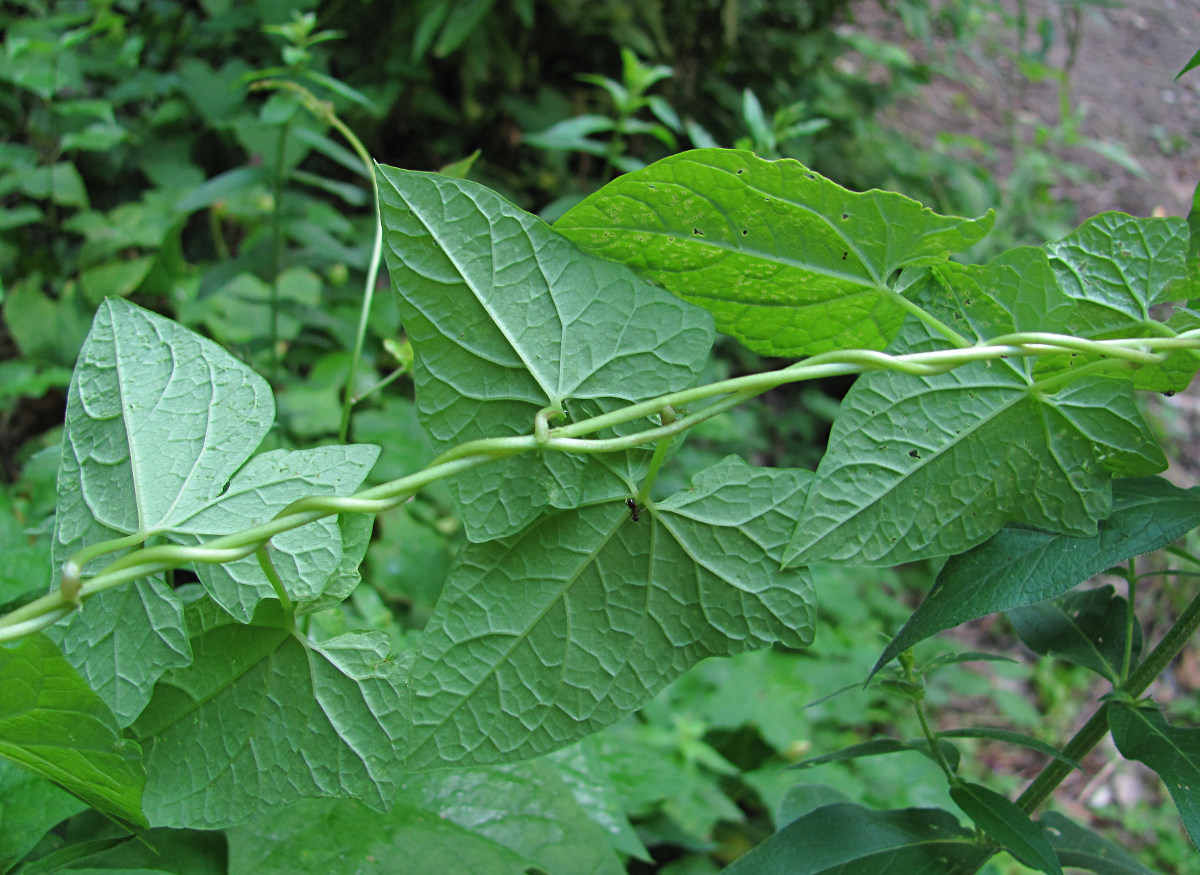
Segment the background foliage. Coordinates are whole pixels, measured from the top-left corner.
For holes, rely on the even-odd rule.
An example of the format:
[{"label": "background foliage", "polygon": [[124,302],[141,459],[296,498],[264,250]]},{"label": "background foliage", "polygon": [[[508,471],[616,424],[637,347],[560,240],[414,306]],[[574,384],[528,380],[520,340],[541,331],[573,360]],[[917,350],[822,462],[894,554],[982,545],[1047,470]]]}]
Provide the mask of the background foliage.
[{"label": "background foliage", "polygon": [[[0,105],[0,550],[0,607],[18,605],[46,587],[52,562],[72,552],[52,537],[65,388],[95,312],[107,295],[125,297],[198,331],[268,378],[277,416],[240,434],[247,448],[310,453],[306,483],[379,483],[419,470],[436,452],[420,430],[409,372],[415,329],[382,294],[372,307],[361,367],[351,365],[373,232],[370,180],[340,122],[382,163],[472,176],[524,207],[555,219],[608,179],[692,146],[741,146],[766,157],[793,156],[852,189],[881,185],[913,194],[941,211],[973,215],[1000,204],[998,248],[1066,231],[1044,157],[1014,190],[948,154],[919,160],[877,121],[879,110],[917,89],[958,50],[976,45],[985,3],[900,0],[885,7],[916,38],[936,39],[941,50],[918,62],[906,49],[834,27],[855,12],[846,0],[662,0],[646,1],[427,0],[380,9],[377,2],[11,2],[3,8]],[[262,821],[210,831],[156,829],[134,844],[100,812],[121,817],[130,800],[71,797],[0,759],[0,866],[47,872],[59,866],[186,871],[323,871],[323,836],[345,833],[364,848],[404,847],[449,870],[473,858],[555,871],[713,873],[782,826],[830,801],[846,799],[883,809],[952,804],[935,762],[918,754],[810,763],[819,784],[801,787],[786,765],[882,735],[903,739],[920,735],[902,688],[860,684],[936,569],[923,562],[865,573],[818,565],[813,571],[822,635],[804,652],[777,647],[699,664],[639,712],[572,750],[517,766],[477,766],[448,780],[406,779],[391,814],[371,812],[354,803],[312,799]],[[460,518],[454,492],[438,484],[359,531],[338,530],[348,558],[294,556],[355,586],[352,560],[369,546],[358,585],[341,609],[310,614],[314,641],[361,632],[356,652],[279,652],[280,659],[361,659],[390,642],[396,649],[429,620],[450,564],[475,520]],[[978,721],[1028,731],[1048,723],[1068,732],[1089,680],[1072,668],[937,660],[952,643],[932,639],[916,649],[930,708],[973,708]],[[845,382],[778,390],[702,425],[683,450],[693,471],[734,452],[766,465],[815,468]],[[143,583],[210,648],[255,647],[278,626],[230,593],[229,610],[254,619],[255,640],[185,605],[194,577]],[[1173,816],[1145,815],[1121,841],[1163,871],[1200,871]],[[112,749],[112,771],[125,769],[121,730],[147,704],[116,688],[101,691],[120,723],[112,726],[84,689],[74,691],[95,745]],[[722,342],[704,380],[757,371],[778,346]],[[330,459],[348,380],[354,397],[353,440],[388,447],[382,458]],[[227,518],[261,511],[211,507],[201,528],[163,517],[177,541],[230,530]],[[1010,650],[1015,636],[1001,623],[980,629],[970,647]],[[278,486],[272,510],[300,494],[264,458],[254,475]],[[966,742],[980,780],[998,755],[987,739]],[[159,669],[170,669],[175,652],[167,635],[145,656]],[[1027,643],[1048,619],[1028,616],[1013,623]],[[1005,761],[998,789],[1034,763]],[[252,84],[285,79],[308,91]],[[1131,739],[1127,756],[1155,756]],[[1025,871],[1010,861],[991,871]]]}]

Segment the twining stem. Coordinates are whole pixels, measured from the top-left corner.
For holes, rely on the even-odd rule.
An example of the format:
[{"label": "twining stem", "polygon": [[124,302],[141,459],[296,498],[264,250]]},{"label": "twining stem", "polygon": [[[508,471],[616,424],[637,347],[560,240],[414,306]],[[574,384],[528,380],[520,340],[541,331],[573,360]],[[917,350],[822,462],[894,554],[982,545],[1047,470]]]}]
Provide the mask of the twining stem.
[{"label": "twining stem", "polygon": [[281,124],[277,144],[277,158],[274,177],[273,192],[273,212],[271,230],[271,261],[272,281],[270,301],[270,347],[271,379],[272,385],[277,385],[279,380],[279,317],[280,277],[282,262],[282,205],[286,176],[285,163],[287,142],[291,127],[290,119]]},{"label": "twining stem", "polygon": [[[482,439],[468,442],[441,455],[420,472],[346,497],[314,496],[290,504],[271,521],[194,546],[160,544],[126,554],[89,579],[82,580],[83,567],[98,555],[132,546],[141,536],[129,536],[91,546],[64,564],[62,587],[0,618],[0,641],[12,640],[56,622],[81,599],[115,586],[193,562],[220,564],[254,553],[275,535],[337,513],[377,513],[395,506],[430,483],[494,460],[525,452],[548,451],[607,453],[663,442],[772,388],[799,381],[885,369],[922,376],[939,374],[971,362],[1011,356],[1036,356],[1083,348],[1094,354],[1128,359],[1131,352],[1150,358],[1157,349],[1200,348],[1200,329],[1167,338],[1138,338],[1086,341],[1067,336],[1040,334],[1029,343],[982,343],[963,349],[948,349],[896,355],[870,350],[854,350],[825,353],[775,371],[743,376],[669,394],[548,431],[544,434]],[[587,435],[702,401],[711,401],[705,407],[667,423],[624,436],[588,439]]]},{"label": "twining stem", "polygon": [[265,545],[258,548],[255,552],[259,564],[281,604],[283,610],[286,616],[293,617],[293,607],[292,602],[270,556],[268,547]]},{"label": "twining stem", "polygon": [[[382,257],[382,226],[379,191],[374,162],[362,142],[336,114],[330,102],[321,100],[307,88],[291,80],[268,78],[252,83],[251,89],[286,90],[296,94],[305,108],[314,116],[337,130],[352,148],[363,165],[371,186],[375,211],[373,246],[365,282],[359,319],[344,393],[338,441],[345,443],[348,437],[351,410],[358,399],[353,393],[360,363]],[[370,391],[387,384],[383,382]]]}]

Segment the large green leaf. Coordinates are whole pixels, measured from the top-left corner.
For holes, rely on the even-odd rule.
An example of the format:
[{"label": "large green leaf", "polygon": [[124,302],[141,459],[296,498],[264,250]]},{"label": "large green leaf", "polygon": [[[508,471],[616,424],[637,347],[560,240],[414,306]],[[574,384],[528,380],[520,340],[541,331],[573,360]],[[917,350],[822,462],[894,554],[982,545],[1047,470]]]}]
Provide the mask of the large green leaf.
[{"label": "large green leaf", "polygon": [[0,759],[0,873],[6,872],[21,858],[36,846],[44,834],[61,821],[85,809],[84,803],[38,776],[4,759]]},{"label": "large green leaf", "polygon": [[620,491],[576,510],[547,516],[517,537],[464,546],[416,655],[410,682],[414,728],[410,766],[421,768],[453,763],[470,764],[526,757],[568,744],[640,706],[673,678],[704,657],[730,654],[778,642],[797,648],[812,641],[814,615],[811,582],[806,571],[779,571],[779,556],[812,474],[803,471],[752,468],[733,456],[696,476],[691,488],[643,510],[635,522]]},{"label": "large green leaf", "polygon": [[1120,846],[1087,829],[1080,826],[1061,814],[1052,811],[1042,814],[1037,822],[1046,834],[1062,865],[1081,869],[1101,875],[1156,875],[1153,871],[1142,864]]},{"label": "large green leaf", "polygon": [[[826,560],[868,564],[890,564],[959,553],[985,540],[1009,522],[1088,537],[1111,511],[1111,480],[1114,475],[1151,474],[1166,468],[1166,458],[1137,410],[1132,384],[1117,377],[1084,375],[1053,392],[1035,381],[1030,364],[1019,357],[971,363],[939,375],[919,376],[893,371],[869,372],[857,380],[840,407],[804,513],[788,551],[787,561],[805,564]],[[1014,326],[1015,299],[1002,297],[1003,285],[993,287],[997,297],[972,296],[970,289],[957,282],[946,288],[927,283],[914,298],[936,313],[957,295],[961,320],[956,327],[969,339],[985,339],[990,329]],[[893,343],[892,352],[926,351],[945,347],[937,332],[913,318]],[[972,273],[939,267],[939,274],[975,280]],[[1012,272],[1003,264],[989,267],[989,274]]]},{"label": "large green leaf", "polygon": [[[266,382],[220,347],[171,321],[120,299],[108,299],[100,306],[74,372],[69,390],[60,471],[53,560],[58,566],[84,546],[124,536],[161,537],[186,545],[266,521],[290,502],[307,494],[349,493],[361,483],[378,452],[366,445],[293,452],[273,451],[246,462],[271,425],[275,406]],[[148,701],[153,682],[164,671],[190,660],[181,607],[175,593],[158,578],[99,593],[60,630],[52,632],[69,658],[125,725],[133,720]],[[324,519],[274,538],[270,552],[287,588],[297,600],[319,596],[341,559],[341,540],[336,520]],[[223,566],[201,566],[196,570],[217,602],[241,619],[248,619],[258,601],[275,593],[254,558]],[[91,562],[87,570],[96,571],[105,560]]]},{"label": "large green leaf", "polygon": [[905,314],[903,301],[888,285],[894,272],[906,266],[937,263],[979,241],[992,227],[993,214],[975,220],[938,215],[915,201],[890,191],[850,192],[792,160],[766,161],[748,152],[708,149],[674,155],[615,180],[567,212],[554,226],[584,249],[629,266],[673,292],[713,312],[718,328],[763,355],[798,357],[834,349],[884,347],[899,328]]},{"label": "large green leaf", "polygon": [[188,606],[187,615],[195,660],[191,665],[164,673],[150,702],[132,729],[146,748],[149,778],[145,796],[146,813],[154,825],[215,829],[237,824],[306,796],[353,796],[380,810],[394,797],[408,723],[402,704],[400,668],[388,656],[387,638],[381,633],[354,633],[316,644],[302,639],[287,624],[277,602],[262,602],[251,624],[239,624],[208,599]]},{"label": "large green leaf", "polygon": [[1164,547],[1200,524],[1200,489],[1183,490],[1160,478],[1117,479],[1113,485],[1113,512],[1093,537],[1082,538],[1025,528],[1007,527],[983,544],[946,561],[928,597],[891,642],[876,665],[875,671],[906,649],[940,631],[997,611],[1004,611],[1052,598],[1125,559]]},{"label": "large green leaf", "polygon": [[1049,875],[1063,875],[1061,866],[1048,838],[1017,805],[1006,797],[980,785],[969,783],[961,783],[951,788],[950,793],[953,800],[981,830],[1022,863]]},{"label": "large green leaf", "polygon": [[[1067,594],[1061,602],[1042,603],[1010,610],[1008,616],[1023,643],[1037,654],[1054,656],[1095,671],[1115,684],[1120,684],[1127,638],[1128,602],[1117,595],[1112,585]],[[1140,623],[1134,616],[1130,644],[1131,666],[1136,666],[1141,651],[1143,635]]]},{"label": "large green leaf", "polygon": [[[621,267],[582,253],[543,223],[480,185],[443,176],[380,168],[380,184],[389,270],[406,331],[414,349],[414,377],[420,418],[438,450],[474,439],[531,433],[539,410],[558,407],[574,420],[692,385],[707,358],[713,337],[710,317]],[[466,472],[451,480],[451,489],[470,540],[481,541],[516,533],[546,509],[578,506],[586,488],[614,482],[607,465],[593,458],[552,452],[539,459],[526,455]]]},{"label": "large green leaf", "polygon": [[397,871],[505,873],[527,873],[534,865],[547,872],[586,875],[615,875],[624,871],[602,828],[590,820],[584,802],[576,798],[551,761],[541,760],[509,766],[423,773],[406,777],[389,812],[370,811],[355,801],[306,801],[229,832],[231,874],[242,873],[325,873],[333,870],[388,873]]},{"label": "large green leaf", "polygon": [[135,824],[146,825],[141,802],[146,775],[139,746],[123,739],[113,715],[46,636],[38,634],[27,637],[15,648],[0,646],[0,754],[63,787],[98,810]]},{"label": "large green leaf", "polygon": [[977,854],[973,833],[963,828],[951,814],[939,809],[912,809],[876,811],[851,803],[834,803],[817,809],[791,822],[723,871],[728,875],[876,875],[885,871],[907,875],[945,875]]},{"label": "large green leaf", "polygon": [[1152,708],[1139,707],[1119,702],[1111,702],[1108,711],[1109,724],[1114,742],[1123,756],[1140,761],[1155,771],[1164,782],[1194,843],[1200,846],[1200,729],[1170,726],[1160,711]]}]

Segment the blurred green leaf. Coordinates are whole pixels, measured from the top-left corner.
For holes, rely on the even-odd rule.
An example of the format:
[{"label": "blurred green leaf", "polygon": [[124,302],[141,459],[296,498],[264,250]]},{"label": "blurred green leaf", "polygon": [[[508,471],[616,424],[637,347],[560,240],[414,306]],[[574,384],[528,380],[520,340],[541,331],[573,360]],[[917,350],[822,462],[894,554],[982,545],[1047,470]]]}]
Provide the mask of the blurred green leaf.
[{"label": "blurred green leaf", "polygon": [[139,746],[124,738],[109,709],[44,635],[36,634],[24,638],[16,647],[0,646],[0,754],[62,787],[100,811],[136,825],[147,826],[141,803],[146,774]]}]

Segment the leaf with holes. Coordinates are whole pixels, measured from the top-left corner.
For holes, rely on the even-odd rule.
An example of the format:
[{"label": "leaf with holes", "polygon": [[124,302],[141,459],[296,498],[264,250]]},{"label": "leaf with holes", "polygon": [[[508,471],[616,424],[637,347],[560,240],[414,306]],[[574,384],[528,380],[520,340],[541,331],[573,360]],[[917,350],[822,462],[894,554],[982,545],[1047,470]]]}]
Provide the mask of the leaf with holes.
[{"label": "leaf with holes", "polygon": [[835,349],[884,347],[899,328],[906,312],[904,299],[889,286],[893,274],[903,267],[937,263],[979,241],[992,228],[993,213],[975,220],[939,215],[913,200],[889,191],[850,192],[793,160],[765,161],[748,152],[707,149],[681,153],[616,179],[566,213],[554,226],[585,250],[629,266],[665,288],[713,312],[718,329],[763,355],[797,357]]}]

